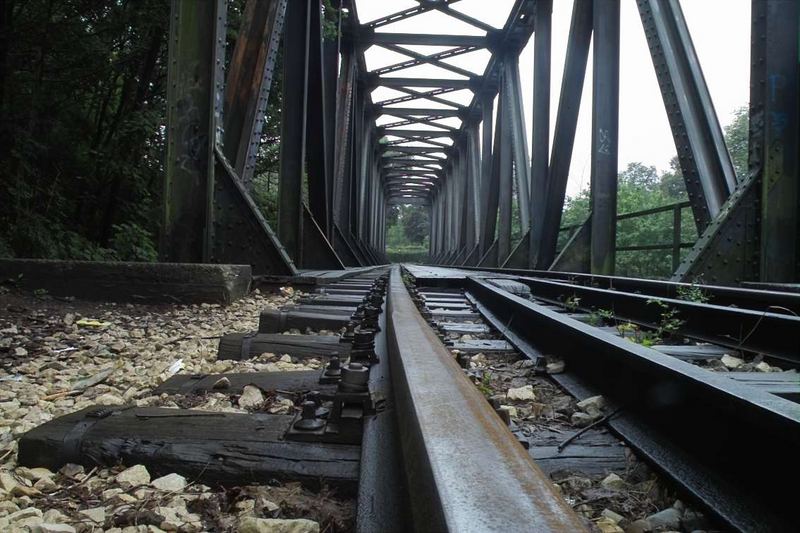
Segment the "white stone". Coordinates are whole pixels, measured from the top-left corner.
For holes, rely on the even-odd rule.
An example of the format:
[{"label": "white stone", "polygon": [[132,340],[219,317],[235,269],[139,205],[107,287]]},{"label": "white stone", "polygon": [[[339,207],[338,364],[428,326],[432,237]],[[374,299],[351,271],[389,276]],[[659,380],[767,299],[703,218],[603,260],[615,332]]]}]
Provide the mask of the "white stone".
[{"label": "white stone", "polygon": [[517,418],[518,416],[518,411],[516,407],[515,406],[507,405],[500,405],[499,409],[502,410],[506,411],[511,418]]},{"label": "white stone", "polygon": [[763,361],[755,365],[755,369],[759,372],[770,372],[771,368],[769,364]]},{"label": "white stone", "polygon": [[42,511],[34,507],[27,507],[29,508],[22,509],[7,516],[10,523],[14,523],[28,518],[35,517],[42,518]]},{"label": "white stone", "polygon": [[601,512],[601,516],[613,521],[616,525],[622,522],[626,519],[623,516],[609,509],[605,509]]},{"label": "white stone", "polygon": [[571,423],[577,427],[585,427],[589,425],[597,420],[602,417],[602,414],[594,413],[595,414],[590,414],[578,411],[573,413],[570,419]]},{"label": "white stone", "polygon": [[42,516],[43,522],[50,524],[56,524],[68,522],[68,518],[57,509],[51,509],[44,512]]},{"label": "white stone", "polygon": [[251,385],[244,386],[243,392],[238,401],[238,405],[243,408],[258,408],[262,406],[264,402],[264,397],[262,392],[258,387]]},{"label": "white stone", "polygon": [[43,523],[38,526],[38,531],[41,533],[76,533],[76,529],[68,524],[54,523]]},{"label": "white stone", "polygon": [[595,523],[601,533],[624,533],[624,530],[620,527],[611,519],[606,517],[602,517]]},{"label": "white stone", "polygon": [[187,479],[177,473],[172,473],[154,480],[150,484],[155,488],[163,491],[176,492],[183,490],[187,484]]},{"label": "white stone", "polygon": [[624,480],[616,474],[612,473],[605,478],[601,481],[602,486],[606,488],[611,489],[617,490],[625,488],[626,484]]},{"label": "white stone", "polygon": [[667,530],[675,530],[679,529],[681,520],[681,512],[677,509],[673,508],[669,508],[649,516],[645,519],[650,523],[652,527],[660,531]]},{"label": "white stone", "polygon": [[8,472],[2,472],[0,475],[0,489],[1,489],[9,493],[11,493],[18,484],[14,477]]},{"label": "white stone", "polygon": [[577,403],[577,407],[582,410],[592,415],[594,415],[599,411],[605,406],[605,401],[603,396],[597,395],[585,399]]},{"label": "white stone", "polygon": [[57,489],[58,485],[49,477],[43,477],[34,483],[34,488],[40,491],[47,492],[51,492]]},{"label": "white stone", "polygon": [[555,360],[546,364],[546,372],[549,374],[556,374],[563,373],[565,369],[565,362],[562,360]]},{"label": "white stone", "polygon": [[279,359],[279,361],[286,363],[292,363],[292,357],[287,354],[283,354]]},{"label": "white stone", "polygon": [[101,507],[93,508],[78,511],[79,513],[87,517],[94,522],[98,524],[101,524],[105,522],[105,509]]},{"label": "white stone", "polygon": [[17,347],[14,352],[16,357],[21,357],[27,355],[28,353],[26,349],[22,347]]},{"label": "white stone", "polygon": [[279,398],[274,401],[270,406],[267,411],[268,413],[273,414],[288,414],[294,412],[294,402],[287,398]]},{"label": "white stone", "polygon": [[287,520],[283,519],[268,519],[260,518],[246,517],[239,521],[238,533],[320,533],[319,523],[308,520],[302,519]]},{"label": "white stone", "polygon": [[506,394],[508,400],[519,401],[531,401],[536,399],[533,389],[532,385],[527,385],[517,388],[509,388]]},{"label": "white stone", "polygon": [[123,489],[149,484],[151,480],[150,475],[145,466],[141,465],[136,465],[123,471],[116,476],[116,480]]},{"label": "white stone", "polygon": [[745,363],[743,359],[725,354],[720,360],[725,367],[729,369],[735,369],[739,367]]},{"label": "white stone", "polygon": [[46,477],[51,479],[55,474],[47,468],[33,468],[28,470],[31,477],[30,479],[34,481],[38,481],[38,480]]},{"label": "white stone", "polygon": [[71,478],[76,478],[79,476],[84,474],[84,466],[71,463],[67,463],[61,468],[59,472],[65,476]]},{"label": "white stone", "polygon": [[120,396],[116,394],[112,393],[105,393],[95,398],[95,403],[99,405],[124,405],[125,403],[124,399]]},{"label": "white stone", "polygon": [[218,380],[212,385],[212,389],[225,389],[229,388],[231,384],[229,379],[227,377],[223,377]]}]

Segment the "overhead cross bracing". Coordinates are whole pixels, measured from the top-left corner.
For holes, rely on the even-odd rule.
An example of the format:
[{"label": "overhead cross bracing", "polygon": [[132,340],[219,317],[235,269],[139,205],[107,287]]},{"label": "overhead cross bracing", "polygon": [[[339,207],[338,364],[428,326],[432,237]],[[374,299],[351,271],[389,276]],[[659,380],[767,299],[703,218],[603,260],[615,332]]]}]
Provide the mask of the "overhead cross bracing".
[{"label": "overhead cross bracing", "polygon": [[[500,1],[493,5],[494,24],[476,18],[474,2],[456,1],[439,2],[355,2],[355,15],[359,22],[357,38],[363,52],[364,75],[372,89],[370,95],[375,111],[374,117],[381,148],[381,176],[390,203],[402,203],[407,199],[431,205],[450,174],[457,171],[458,165],[473,165],[467,171],[473,184],[480,182],[476,165],[480,155],[473,152],[482,118],[480,97],[496,94],[503,55],[517,56],[531,34],[535,2]],[[435,167],[426,166],[433,158],[438,160]],[[433,30],[449,34],[431,34]]]}]

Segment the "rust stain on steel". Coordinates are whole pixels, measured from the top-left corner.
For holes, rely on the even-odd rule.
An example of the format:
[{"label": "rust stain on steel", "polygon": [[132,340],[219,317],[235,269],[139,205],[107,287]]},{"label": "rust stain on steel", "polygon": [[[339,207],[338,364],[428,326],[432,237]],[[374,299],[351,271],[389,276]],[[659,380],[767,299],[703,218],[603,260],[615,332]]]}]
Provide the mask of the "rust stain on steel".
[{"label": "rust stain on steel", "polygon": [[414,523],[418,531],[488,532],[493,531],[579,532],[587,530],[585,524],[555,491],[552,484],[470,381],[416,309],[402,282],[399,271],[396,266],[391,273],[388,330],[398,409],[399,422],[411,500],[414,504]]}]

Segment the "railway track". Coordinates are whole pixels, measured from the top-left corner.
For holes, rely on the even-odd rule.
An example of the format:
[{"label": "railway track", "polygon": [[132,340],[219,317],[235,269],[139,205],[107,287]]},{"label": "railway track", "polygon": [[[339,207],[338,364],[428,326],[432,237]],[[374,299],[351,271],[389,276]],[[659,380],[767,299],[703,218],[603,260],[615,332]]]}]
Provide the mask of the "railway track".
[{"label": "railway track", "polygon": [[[702,513],[694,513],[695,523],[741,531],[792,531],[793,493],[779,490],[779,479],[799,473],[796,453],[800,445],[800,378],[790,372],[743,372],[798,363],[797,347],[785,337],[798,332],[792,295],[749,290],[738,308],[716,304],[736,300],[734,291],[702,288],[716,303],[679,300],[674,287],[657,286],[650,295],[588,280],[412,267],[361,272],[318,289],[282,309],[265,309],[256,332],[227,334],[219,344],[219,359],[247,359],[266,352],[288,354],[295,360],[321,359],[327,363],[318,371],[173,376],[154,391],[172,398],[189,398],[221,390],[235,399],[254,387],[267,396],[292,400],[290,414],[242,414],[100,405],[51,421],[27,433],[19,443],[19,464],[57,469],[65,462],[145,464],[153,472],[178,472],[205,483],[229,485],[269,480],[298,481],[309,487],[330,487],[355,502],[355,531],[590,531],[592,520],[605,531],[616,531],[618,514],[588,504],[618,503],[645,464],[659,471],[665,487]],[[739,360],[739,372],[713,372]]]},{"label": "railway track", "polygon": [[[433,322],[444,332],[459,331],[455,324],[462,319],[474,324],[474,312],[525,357],[543,371],[547,361],[556,359],[565,363],[565,372],[547,376],[579,400],[602,395],[606,403],[604,424],[679,487],[692,500],[729,529],[744,531],[791,531],[794,522],[790,502],[792,498],[770,491],[752,491],[752,487],[774,486],[783,471],[799,471],[795,451],[800,443],[800,409],[794,401],[800,399],[800,378],[796,372],[713,372],[708,367],[726,369],[720,360],[757,370],[747,359],[778,361],[794,366],[800,349],[798,317],[742,308],[732,308],[653,295],[639,294],[517,275],[481,273],[460,277],[457,271],[419,270],[416,280],[420,292],[421,300]],[[664,312],[665,307],[676,321],[666,344],[648,344],[649,336],[636,337],[640,327],[656,332],[661,318],[651,310]],[[792,295],[749,292],[747,301],[773,308],[775,298],[792,301]],[[462,297],[472,305],[461,309],[462,318],[442,304]],[[769,329],[781,325],[763,338],[770,346],[753,341],[762,326]],[[726,332],[719,331],[717,317],[727,312]],[[733,343],[730,331],[746,327],[743,336]],[[613,311],[597,314],[599,308]]]}]

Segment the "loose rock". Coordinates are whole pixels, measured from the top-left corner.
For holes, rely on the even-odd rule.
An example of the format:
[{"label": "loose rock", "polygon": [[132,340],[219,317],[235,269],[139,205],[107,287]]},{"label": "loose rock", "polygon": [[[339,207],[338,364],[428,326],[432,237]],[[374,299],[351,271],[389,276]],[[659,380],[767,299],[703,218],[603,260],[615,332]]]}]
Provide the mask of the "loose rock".
[{"label": "loose rock", "polygon": [[301,519],[290,520],[276,519],[269,519],[246,517],[239,522],[238,533],[319,533],[320,529],[318,523],[309,520]]},{"label": "loose rock", "polygon": [[616,474],[612,473],[603,479],[601,483],[603,487],[614,490],[619,490],[624,489],[626,485],[625,481]]},{"label": "loose rock", "polygon": [[565,362],[562,360],[554,360],[546,364],[546,372],[549,374],[559,374],[565,372]]},{"label": "loose rock", "polygon": [[145,466],[141,465],[136,465],[125,470],[116,476],[116,480],[122,488],[127,489],[142,485],[146,485],[150,483],[151,479],[150,475]]},{"label": "loose rock", "polygon": [[212,385],[212,388],[216,390],[223,389],[228,389],[231,385],[230,381],[227,377],[223,377],[218,380]]},{"label": "loose rock", "polygon": [[605,400],[603,396],[597,395],[585,399],[577,403],[577,407],[582,410],[592,415],[592,411],[600,411],[605,405]]},{"label": "loose rock", "polygon": [[526,385],[521,387],[508,389],[506,396],[508,400],[517,401],[530,401],[536,399],[533,389],[532,385]]},{"label": "loose rock", "polygon": [[243,392],[238,401],[238,405],[243,408],[251,408],[255,409],[261,407],[264,402],[264,397],[262,392],[258,387],[251,385],[244,386]]},{"label": "loose rock", "polygon": [[720,360],[725,367],[729,369],[735,369],[743,365],[744,361],[743,359],[725,354]]},{"label": "loose rock", "polygon": [[103,524],[105,521],[105,509],[101,507],[93,508],[78,511],[79,513],[87,517],[92,521],[98,524]]},{"label": "loose rock", "polygon": [[57,523],[43,523],[38,526],[38,531],[41,533],[76,533],[76,529],[72,526],[67,524]]},{"label": "loose rock", "polygon": [[172,473],[154,480],[150,484],[155,488],[163,491],[176,492],[183,490],[187,484],[187,479],[177,473]]},{"label": "loose rock", "polygon": [[678,509],[672,508],[668,508],[647,517],[647,521],[654,529],[669,530],[676,530],[680,528],[681,518],[681,513]]}]

